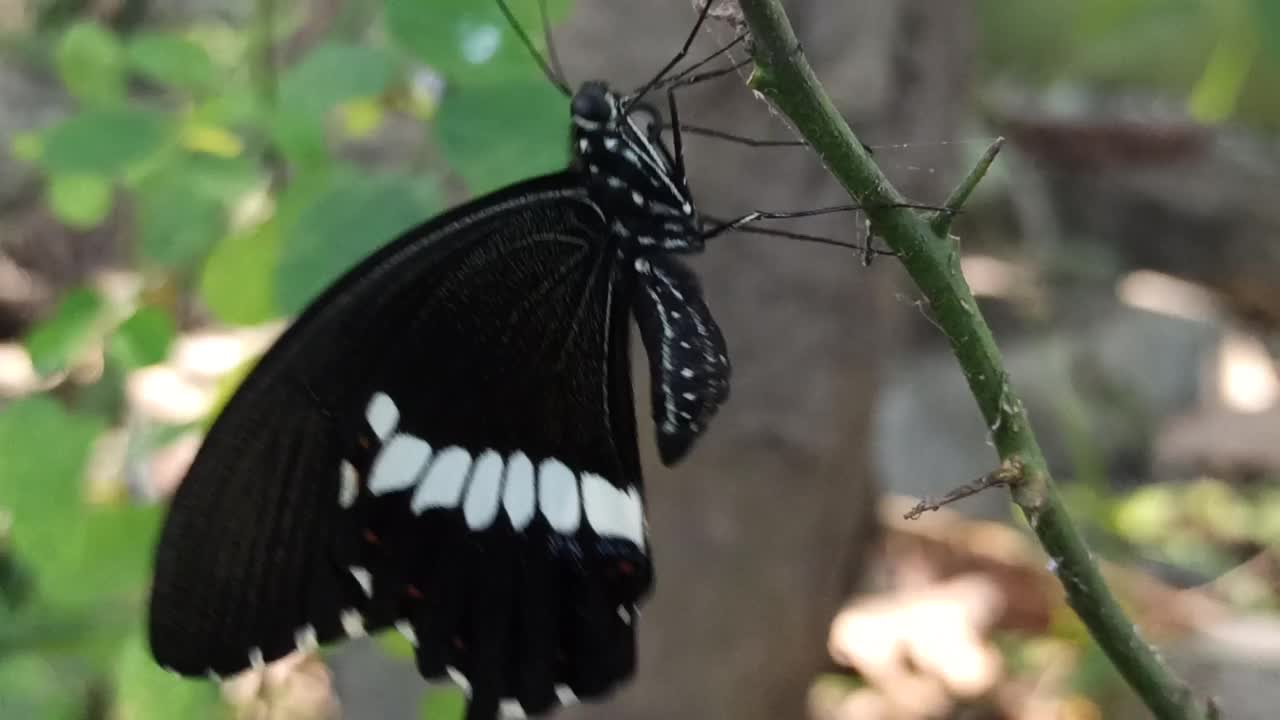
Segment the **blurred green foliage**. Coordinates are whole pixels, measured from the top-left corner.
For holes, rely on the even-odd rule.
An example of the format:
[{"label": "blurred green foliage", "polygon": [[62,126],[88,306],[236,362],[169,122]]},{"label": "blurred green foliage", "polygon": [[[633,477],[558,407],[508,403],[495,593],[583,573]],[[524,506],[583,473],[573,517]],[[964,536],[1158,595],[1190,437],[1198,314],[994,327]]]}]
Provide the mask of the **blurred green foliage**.
[{"label": "blurred green foliage", "polygon": [[[493,3],[470,0],[385,0],[366,23],[342,23],[286,65],[265,64],[260,41],[287,18],[266,15],[274,4],[259,2],[254,27],[227,28],[221,21],[122,33],[95,22],[70,18],[38,30],[40,40],[24,46],[37,63],[46,63],[74,101],[74,111],[47,127],[12,139],[6,153],[37,168],[44,177],[44,201],[56,218],[78,232],[100,228],[126,236],[142,289],[123,295],[85,286],[70,291],[25,338],[34,366],[53,390],[0,407],[0,671],[0,718],[215,718],[227,715],[215,686],[166,676],[150,659],[142,626],[153,544],[164,511],[132,500],[124,467],[112,468],[106,488],[85,482],[106,432],[126,424],[123,383],[129,371],[165,360],[192,301],[220,323],[243,326],[294,314],[339,274],[378,247],[455,200],[563,166],[567,160],[567,103],[539,72]],[[424,128],[419,148],[395,153],[394,164],[356,161],[384,128],[398,122]],[[457,691],[434,689],[422,699],[424,718],[458,718],[463,698]],[[130,434],[130,452],[151,450],[176,433],[161,427],[142,441]],[[61,374],[96,356],[99,370],[89,381],[68,382]],[[521,21],[540,38],[536,1],[514,0]],[[568,0],[550,2],[553,20],[567,15]],[[388,639],[396,655],[412,654]]]},{"label": "blurred green foliage", "polygon": [[1046,86],[1061,83],[1141,93],[1161,93],[1184,99],[1192,116],[1203,121],[1241,120],[1274,130],[1280,123],[1280,36],[1280,3],[1270,0],[983,0],[979,2],[984,65],[989,76],[1010,76]]}]

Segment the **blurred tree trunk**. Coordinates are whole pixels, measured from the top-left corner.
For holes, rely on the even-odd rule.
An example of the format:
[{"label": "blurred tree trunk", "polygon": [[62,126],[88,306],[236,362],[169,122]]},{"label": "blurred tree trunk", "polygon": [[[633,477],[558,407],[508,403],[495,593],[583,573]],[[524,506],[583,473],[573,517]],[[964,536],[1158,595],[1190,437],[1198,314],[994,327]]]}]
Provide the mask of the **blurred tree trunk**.
[{"label": "blurred tree trunk", "polygon": [[[825,666],[828,621],[860,577],[873,542],[876,490],[870,474],[869,429],[881,358],[893,356],[892,319],[907,307],[891,299],[896,267],[884,261],[865,271],[851,254],[770,238],[736,236],[718,240],[695,263],[704,280],[707,299],[727,338],[734,367],[732,396],[688,461],[669,471],[647,453],[648,509],[658,580],[640,623],[641,664],[637,679],[606,707],[582,707],[566,717],[775,719],[802,717],[807,685]],[[807,53],[863,139],[872,144],[955,137],[967,94],[972,41],[970,3],[923,0],[812,0],[787,3]],[[695,16],[689,1],[637,2],[582,0],[556,40],[572,83],[599,77],[628,90],[641,84],[676,52]],[[704,213],[724,215],[755,209],[796,209],[848,202],[814,157],[800,149],[754,149],[691,137],[685,147],[694,192]],[[698,87],[680,97],[683,121],[758,137],[791,137],[779,119],[731,76]],[[947,192],[940,184],[957,175],[950,157],[912,158],[937,170],[907,177],[905,190],[915,197],[938,200]],[[861,233],[861,219],[845,217],[804,228],[848,240]],[[732,28],[718,24],[699,45],[701,55],[734,37]],[[653,441],[642,378],[637,378],[643,443]]]}]

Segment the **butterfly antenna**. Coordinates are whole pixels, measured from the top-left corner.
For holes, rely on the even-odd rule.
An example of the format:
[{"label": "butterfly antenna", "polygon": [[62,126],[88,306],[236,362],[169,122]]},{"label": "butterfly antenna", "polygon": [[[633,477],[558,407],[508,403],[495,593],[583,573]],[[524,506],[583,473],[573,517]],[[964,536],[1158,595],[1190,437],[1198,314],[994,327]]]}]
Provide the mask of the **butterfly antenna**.
[{"label": "butterfly antenna", "polygon": [[[680,123],[678,129],[683,133],[728,141],[750,147],[803,147],[809,145],[804,140],[767,140],[747,137],[711,128]],[[665,131],[676,129],[671,125],[665,125],[661,128]]]},{"label": "butterfly antenna", "polygon": [[572,92],[565,81],[557,72],[559,65],[555,57],[554,47],[550,44],[550,31],[545,10],[545,2],[540,1],[539,5],[543,20],[544,32],[548,41],[548,46],[552,59],[552,64],[548,64],[547,59],[542,56],[514,15],[505,0],[495,0],[500,10],[519,39],[538,65],[548,80],[566,97],[572,97]]},{"label": "butterfly antenna", "polygon": [[716,0],[706,0],[705,4],[701,10],[695,23],[680,49],[675,55],[653,78],[629,95],[630,99],[627,109],[635,102],[641,99],[661,83],[668,73],[687,56],[690,49]]},{"label": "butterfly antenna", "polygon": [[550,18],[547,6],[547,0],[539,0],[540,21],[542,26],[545,44],[547,48],[547,54],[551,69],[554,73],[563,91],[569,91],[569,84],[558,55],[551,30]]},{"label": "butterfly antenna", "polygon": [[704,214],[702,218],[716,224],[704,232],[703,239],[709,239],[733,231],[758,235],[779,237],[817,244],[842,248],[857,251],[864,256],[894,256],[898,254],[891,250],[884,250],[867,245],[820,236],[773,228],[754,227],[743,222],[743,218],[731,219],[718,218]]}]

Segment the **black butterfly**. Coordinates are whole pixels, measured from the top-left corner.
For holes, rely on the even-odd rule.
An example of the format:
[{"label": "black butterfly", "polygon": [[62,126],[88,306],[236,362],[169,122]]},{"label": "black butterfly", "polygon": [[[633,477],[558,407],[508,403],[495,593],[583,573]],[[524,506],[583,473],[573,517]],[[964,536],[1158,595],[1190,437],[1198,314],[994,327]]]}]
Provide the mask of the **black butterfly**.
[{"label": "black butterfly", "polygon": [[668,465],[684,457],[728,394],[730,366],[723,338],[702,298],[697,279],[674,255],[697,252],[719,229],[705,230],[688,189],[678,141],[673,155],[648,111],[599,82],[587,82],[571,97],[572,163],[567,170],[521,182],[447,212],[407,232],[350,271],[313,302],[261,360],[217,419],[173,500],[157,552],[149,624],[151,647],[159,664],[184,675],[226,676],[323,643],[395,626],[415,644],[418,669],[425,678],[451,678],[470,692],[469,719],[542,713],[557,704],[603,694],[634,671],[636,606],[652,583],[628,354],[630,319],[635,318],[648,353],[659,454]]}]

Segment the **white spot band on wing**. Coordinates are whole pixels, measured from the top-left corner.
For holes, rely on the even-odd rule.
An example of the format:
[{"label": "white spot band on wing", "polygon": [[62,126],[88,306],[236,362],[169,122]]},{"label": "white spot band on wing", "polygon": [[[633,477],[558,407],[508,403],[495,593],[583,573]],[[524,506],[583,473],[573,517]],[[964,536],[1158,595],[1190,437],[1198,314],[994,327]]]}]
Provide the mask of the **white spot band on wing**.
[{"label": "white spot band on wing", "polygon": [[582,473],[582,503],[588,522],[598,535],[629,540],[644,549],[643,510],[638,491],[633,486],[625,491],[616,487],[606,479],[594,473]]},{"label": "white spot band on wing", "polygon": [[393,400],[386,393],[378,392],[373,395],[366,408],[366,420],[379,438],[384,443],[395,429],[399,419],[399,411]]},{"label": "white spot band on wing", "polygon": [[503,495],[503,505],[514,529],[524,530],[532,520],[536,509],[534,475],[534,469],[530,460],[524,453],[517,451],[511,455],[507,463],[506,480]]},{"label": "white spot band on wing", "polygon": [[576,532],[580,523],[581,510],[576,475],[562,462],[554,458],[547,458],[540,463],[538,475],[538,495],[540,509],[553,529],[560,533],[565,534]]},{"label": "white spot band on wing", "polygon": [[468,527],[473,530],[485,530],[492,524],[497,515],[501,500],[501,487],[504,464],[502,457],[493,450],[487,450],[476,460],[472,473],[472,478],[467,490],[463,508],[464,514]]},{"label": "white spot band on wing", "polygon": [[461,496],[472,462],[471,454],[462,447],[450,446],[439,451],[433,458],[431,463],[413,496],[409,507],[416,515],[432,507],[453,508],[457,507],[461,500]]},{"label": "white spot band on wing", "polygon": [[396,434],[380,451],[372,467],[369,482],[369,489],[375,496],[407,489],[414,484],[422,469],[431,458],[432,450],[430,445],[421,439],[407,434]]}]

